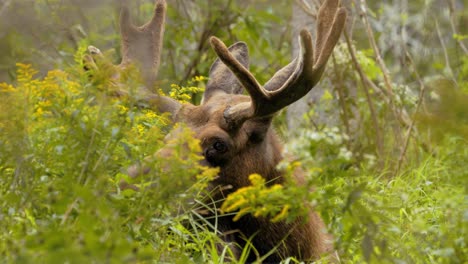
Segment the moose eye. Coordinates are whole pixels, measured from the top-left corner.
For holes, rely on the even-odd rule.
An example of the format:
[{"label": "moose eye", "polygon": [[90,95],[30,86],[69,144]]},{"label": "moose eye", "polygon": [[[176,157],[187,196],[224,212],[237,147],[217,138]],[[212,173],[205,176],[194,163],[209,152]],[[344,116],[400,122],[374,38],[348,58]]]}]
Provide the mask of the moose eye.
[{"label": "moose eye", "polygon": [[221,153],[223,153],[227,151],[227,146],[224,142],[220,141],[216,141],[213,146],[213,148],[217,151]]}]

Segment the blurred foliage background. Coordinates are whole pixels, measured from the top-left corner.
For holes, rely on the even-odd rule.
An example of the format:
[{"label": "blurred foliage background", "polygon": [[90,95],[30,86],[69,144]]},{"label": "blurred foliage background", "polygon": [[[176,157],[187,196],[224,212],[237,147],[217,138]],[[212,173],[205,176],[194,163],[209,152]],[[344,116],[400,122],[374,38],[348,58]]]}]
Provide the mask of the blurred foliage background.
[{"label": "blurred foliage background", "polygon": [[[173,146],[178,154],[168,160],[155,160],[153,176],[144,180],[129,178],[124,169],[157,151],[163,144],[162,139],[171,128],[167,116],[138,108],[132,98],[121,100],[107,96],[108,79],[91,80],[83,68],[82,58],[88,45],[99,47],[116,64],[120,62],[120,41],[118,22],[120,0],[0,0],[0,243],[0,262],[14,263],[111,262],[222,262],[225,257],[216,251],[217,239],[193,213],[200,207],[199,196],[216,171],[198,167],[196,154],[186,156],[179,147],[191,138],[189,130]],[[391,1],[342,0],[349,15],[346,31],[329,62],[324,78],[313,95],[289,110],[281,111],[274,123],[286,143],[285,152],[293,154],[307,173],[308,179],[317,191],[311,196],[306,189],[285,188],[277,191],[281,201],[298,204],[305,197],[316,206],[335,238],[335,247],[344,263],[467,263],[468,257],[468,34],[468,4],[461,0]],[[206,1],[168,0],[168,11],[158,86],[169,94],[171,87],[204,88],[203,78],[215,58],[207,39],[214,34],[229,44],[239,40],[245,41],[250,48],[251,70],[262,83],[292,59],[296,49],[296,33],[304,24],[312,29],[319,1],[256,1],[250,0]],[[130,1],[134,23],[141,25],[151,16],[154,4],[151,0]],[[124,84],[130,90],[139,88],[129,72]],[[145,191],[123,188],[119,183],[123,178]],[[200,94],[189,94],[193,103],[200,101]],[[198,146],[194,144],[189,147],[196,153]],[[172,164],[163,170],[161,164]]]}]

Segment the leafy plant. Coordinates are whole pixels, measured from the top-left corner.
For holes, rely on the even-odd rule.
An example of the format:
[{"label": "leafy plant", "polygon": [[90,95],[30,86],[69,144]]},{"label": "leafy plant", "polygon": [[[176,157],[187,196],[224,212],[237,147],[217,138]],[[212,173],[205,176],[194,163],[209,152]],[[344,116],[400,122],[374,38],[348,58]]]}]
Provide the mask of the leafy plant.
[{"label": "leafy plant", "polygon": [[1,84],[1,148],[0,161],[2,200],[2,242],[0,251],[4,260],[11,262],[40,260],[46,262],[63,262],[141,260],[158,258],[163,259],[177,255],[176,250],[167,253],[163,246],[174,246],[175,241],[187,238],[167,234],[187,215],[173,215],[173,206],[187,208],[187,198],[199,196],[209,180],[216,175],[216,170],[199,166],[199,144],[191,139],[191,132],[183,128],[177,141],[169,142],[173,151],[172,156],[155,160],[151,163],[152,172],[140,179],[130,179],[141,191],[123,188],[120,181],[129,179],[123,170],[137,161],[155,152],[162,144],[163,132],[168,126],[167,118],[149,110],[140,110],[128,100],[121,100],[109,96],[99,88],[102,84],[98,81],[90,86],[86,74],[76,76],[60,71],[52,71],[43,79],[33,78],[36,72],[30,65],[18,64],[18,85]]}]

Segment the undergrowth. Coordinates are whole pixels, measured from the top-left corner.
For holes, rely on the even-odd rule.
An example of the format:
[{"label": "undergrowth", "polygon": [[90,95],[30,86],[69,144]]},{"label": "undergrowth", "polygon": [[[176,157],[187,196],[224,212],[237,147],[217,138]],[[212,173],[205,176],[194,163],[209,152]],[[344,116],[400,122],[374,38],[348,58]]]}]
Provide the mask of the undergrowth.
[{"label": "undergrowth", "polygon": [[[167,116],[139,107],[131,89],[138,89],[130,75],[123,75],[124,84],[129,91],[129,96],[117,97],[107,91],[108,79],[103,78],[90,82],[89,74],[79,69],[81,65],[69,71],[51,71],[43,78],[34,77],[36,73],[30,65],[18,64],[16,84],[0,84],[0,192],[0,250],[1,262],[12,263],[155,262],[185,263],[189,262],[218,263],[233,257],[228,244],[224,246],[200,212],[205,209],[203,192],[211,179],[216,176],[217,169],[199,166],[199,144],[181,124],[180,135],[169,144],[173,154],[169,157],[153,156],[164,144],[164,136],[173,128]],[[343,263],[466,263],[468,259],[468,234],[467,177],[468,151],[466,138],[450,135],[441,140],[431,153],[416,149],[420,157],[419,162],[407,163],[398,175],[391,175],[383,168],[376,167],[375,157],[367,155],[360,163],[346,147],[347,137],[336,129],[327,129],[319,133],[305,129],[300,137],[290,142],[287,149],[297,157],[299,161],[281,164],[285,170],[291,171],[300,166],[304,168],[308,177],[306,186],[281,185],[267,186],[258,175],[251,176],[252,186],[241,189],[228,198],[220,213],[231,213],[235,218],[247,213],[271,217],[273,221],[288,220],[305,213],[303,203],[308,203],[321,213],[335,239],[335,247]],[[127,168],[146,159],[152,173],[136,178],[128,177]],[[172,96],[186,100],[186,96],[179,93]],[[192,85],[187,91],[200,90]],[[253,248],[246,247],[243,257]]]}]

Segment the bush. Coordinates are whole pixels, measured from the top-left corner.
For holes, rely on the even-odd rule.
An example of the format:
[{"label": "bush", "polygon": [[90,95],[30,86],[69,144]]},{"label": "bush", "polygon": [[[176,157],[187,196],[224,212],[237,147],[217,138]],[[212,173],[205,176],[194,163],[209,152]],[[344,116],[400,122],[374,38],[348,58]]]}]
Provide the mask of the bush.
[{"label": "bush", "polygon": [[[189,211],[188,200],[197,196],[217,171],[199,166],[199,146],[197,141],[191,140],[191,132],[184,129],[177,141],[170,142],[175,154],[165,160],[159,159],[151,161],[152,173],[141,179],[130,179],[124,169],[156,151],[161,146],[164,135],[169,128],[168,117],[149,110],[142,110],[133,105],[130,98],[120,99],[110,96],[101,88],[103,84],[98,81],[90,85],[85,72],[77,71],[73,74],[60,71],[50,71],[44,79],[34,78],[35,70],[29,65],[18,64],[18,85],[1,84],[0,155],[0,177],[2,230],[0,251],[3,259],[9,262],[70,262],[79,263],[92,261],[105,262],[136,261],[154,259],[172,259],[187,256],[186,248],[179,241],[187,239],[177,231],[182,220],[187,218],[187,213],[173,214],[172,208],[179,207]],[[123,188],[122,180],[140,189]],[[185,142],[193,142],[187,150]],[[160,166],[168,163],[172,166]]]}]

